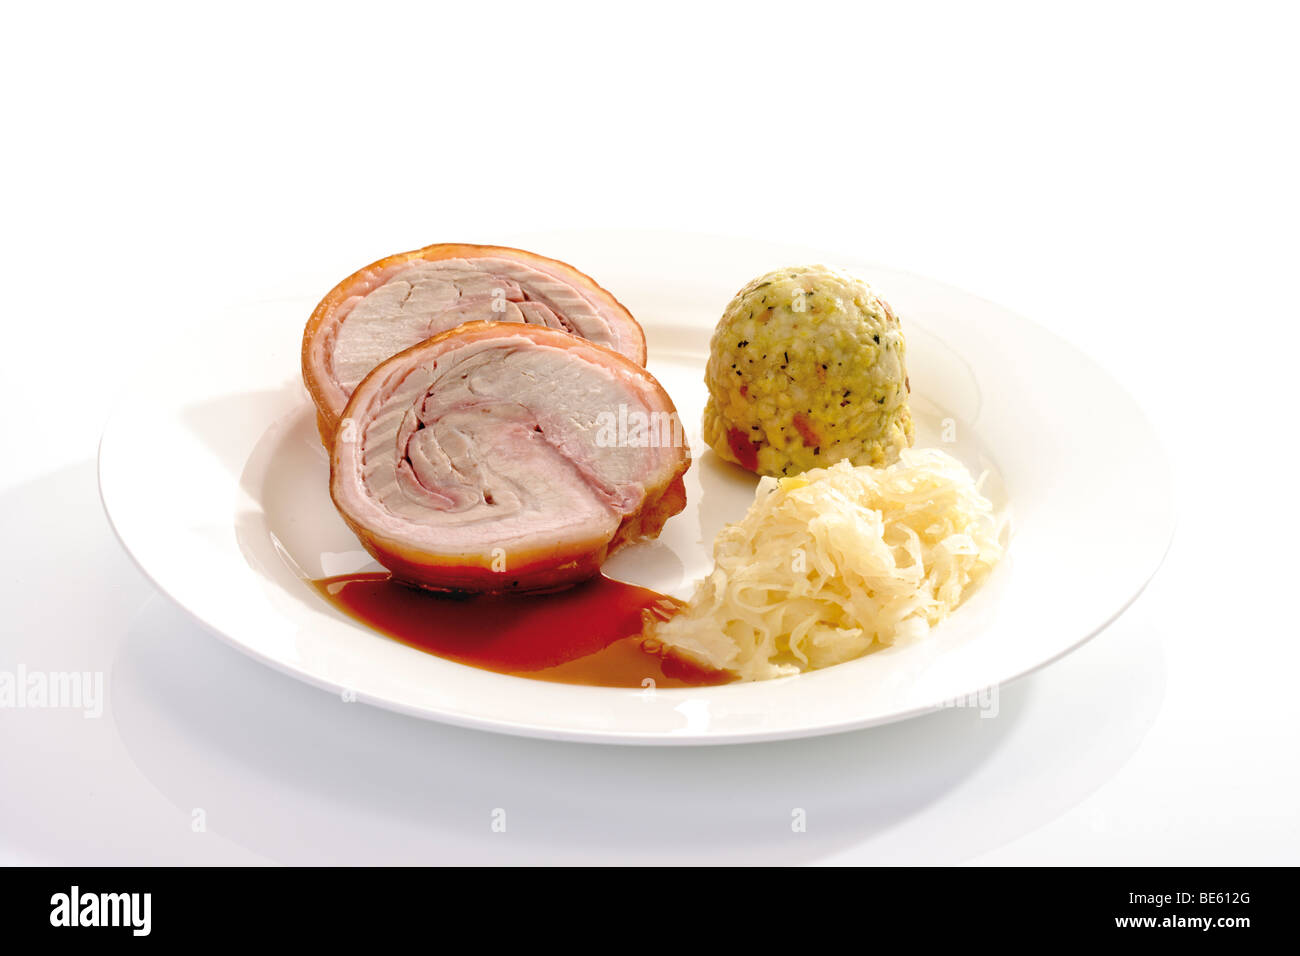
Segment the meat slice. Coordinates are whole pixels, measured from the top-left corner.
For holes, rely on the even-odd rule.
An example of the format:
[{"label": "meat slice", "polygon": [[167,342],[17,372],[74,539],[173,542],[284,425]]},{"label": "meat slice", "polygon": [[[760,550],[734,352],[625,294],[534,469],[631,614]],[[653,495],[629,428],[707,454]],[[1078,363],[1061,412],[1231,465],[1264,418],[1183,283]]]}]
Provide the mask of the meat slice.
[{"label": "meat slice", "polygon": [[340,282],[318,305],[306,325],[302,350],[303,379],[317,407],[320,435],[328,448],[351,391],[375,366],[396,353],[468,321],[500,321],[562,329],[619,352],[642,366],[646,360],[644,333],[625,307],[593,280],[567,264],[514,248],[463,244],[440,244],[382,259]]},{"label": "meat slice", "polygon": [[686,505],[682,477],[691,459],[672,400],[648,371],[626,357],[568,333],[533,325],[474,322],[436,336],[381,363],[355,388],[344,412],[331,454],[331,493],[336,507],[370,553],[402,580],[433,590],[487,592],[555,590],[592,576],[615,548],[640,537],[656,536],[666,520]]}]

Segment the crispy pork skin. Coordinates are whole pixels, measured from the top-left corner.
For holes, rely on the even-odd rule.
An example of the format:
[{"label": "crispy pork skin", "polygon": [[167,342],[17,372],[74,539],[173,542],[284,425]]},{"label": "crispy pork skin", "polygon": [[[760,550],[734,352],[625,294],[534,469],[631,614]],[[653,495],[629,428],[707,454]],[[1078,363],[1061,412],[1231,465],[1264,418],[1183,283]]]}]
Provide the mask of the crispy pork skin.
[{"label": "crispy pork skin", "polygon": [[645,335],[626,308],[589,277],[563,262],[508,247],[448,243],[387,257],[344,279],[320,302],[307,323],[302,346],[302,377],[317,407],[319,431],[328,448],[352,389],[378,364],[398,352],[468,321],[498,321],[562,329],[620,353],[638,364],[645,365]]},{"label": "crispy pork skin", "polygon": [[535,325],[477,322],[461,325],[385,360],[356,386],[342,415],[331,454],[331,493],[336,507],[370,553],[403,581],[434,590],[484,592],[556,590],[594,575],[610,552],[631,540],[657,535],[666,520],[686,505],[682,478],[691,460],[672,401],[654,377],[632,359],[566,332]]}]

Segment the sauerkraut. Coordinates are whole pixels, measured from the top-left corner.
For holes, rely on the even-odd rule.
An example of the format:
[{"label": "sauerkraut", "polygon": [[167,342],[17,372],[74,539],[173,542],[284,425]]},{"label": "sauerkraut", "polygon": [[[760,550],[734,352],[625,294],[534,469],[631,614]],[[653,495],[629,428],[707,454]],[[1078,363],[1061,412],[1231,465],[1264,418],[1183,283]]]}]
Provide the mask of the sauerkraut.
[{"label": "sauerkraut", "polygon": [[852,466],[847,461],[787,478],[763,478],[745,518],[723,529],[714,543],[715,567],[682,611],[667,620],[647,623],[651,644],[710,668],[732,672],[741,680],[770,679],[848,661],[879,647],[923,636],[965,599],[1002,557],[1001,520],[962,463],[938,449],[906,449],[891,467]]}]

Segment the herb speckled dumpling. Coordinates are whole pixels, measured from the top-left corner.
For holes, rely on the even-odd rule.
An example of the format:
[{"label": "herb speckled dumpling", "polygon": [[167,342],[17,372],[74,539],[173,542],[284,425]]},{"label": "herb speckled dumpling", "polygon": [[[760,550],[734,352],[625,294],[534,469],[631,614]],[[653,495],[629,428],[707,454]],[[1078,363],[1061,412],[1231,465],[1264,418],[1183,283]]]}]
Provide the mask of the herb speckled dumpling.
[{"label": "herb speckled dumpling", "polygon": [[913,426],[909,406],[904,340],[896,314],[866,283],[823,265],[780,269],[753,280],[733,298],[714,332],[706,374],[709,397],[703,417],[703,436],[718,455],[762,475],[791,475],[844,460],[856,465],[889,465],[898,459],[900,450],[913,444]]}]

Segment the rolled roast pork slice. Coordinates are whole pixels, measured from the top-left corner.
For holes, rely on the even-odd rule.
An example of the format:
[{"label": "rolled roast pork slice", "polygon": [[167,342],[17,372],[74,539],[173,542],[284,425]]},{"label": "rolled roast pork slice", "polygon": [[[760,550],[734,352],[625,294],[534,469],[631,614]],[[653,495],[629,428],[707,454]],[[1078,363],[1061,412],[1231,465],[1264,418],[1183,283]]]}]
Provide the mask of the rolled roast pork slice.
[{"label": "rolled roast pork slice", "polygon": [[563,262],[508,247],[461,244],[439,244],[379,260],[340,282],[316,307],[305,328],[302,351],[303,377],[317,407],[319,431],[328,448],[351,391],[378,364],[398,352],[466,322],[478,320],[531,324],[564,330],[611,349],[644,366],[646,355],[644,333],[627,309],[589,277]]},{"label": "rolled roast pork slice", "polygon": [[556,590],[594,575],[611,552],[629,541],[658,534],[665,521],[685,507],[684,475],[691,458],[672,400],[652,375],[630,358],[565,332],[535,325],[477,322],[465,324],[388,358],[359,383],[346,406],[331,453],[331,494],[337,509],[370,553],[401,580],[433,590],[483,592]]}]

